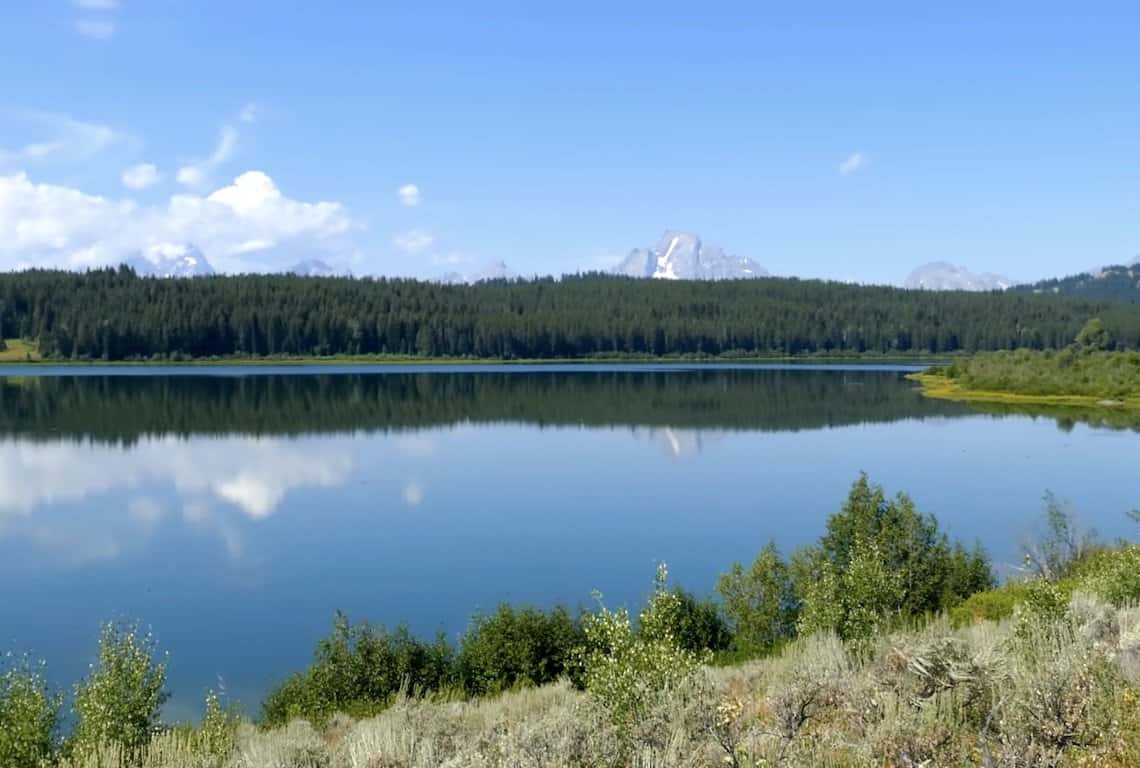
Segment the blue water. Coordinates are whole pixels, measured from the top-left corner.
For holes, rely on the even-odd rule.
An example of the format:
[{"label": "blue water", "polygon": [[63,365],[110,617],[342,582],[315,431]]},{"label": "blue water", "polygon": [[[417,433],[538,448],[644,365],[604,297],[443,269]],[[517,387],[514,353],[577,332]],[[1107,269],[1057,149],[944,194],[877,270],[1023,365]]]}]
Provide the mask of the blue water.
[{"label": "blue water", "polygon": [[0,598],[0,645],[46,658],[56,684],[69,686],[91,663],[98,623],[115,617],[143,620],[170,654],[171,718],[194,717],[206,688],[220,686],[252,712],[271,683],[307,664],[315,641],[328,631],[334,608],[390,626],[404,620],[418,633],[460,633],[473,610],[493,608],[497,602],[589,604],[591,590],[600,589],[612,605],[637,603],[649,589],[658,560],[688,589],[707,593],[719,573],[774,539],[785,552],[814,540],[861,470],[892,492],[906,490],[956,538],[983,541],[999,564],[1016,563],[1019,539],[1034,532],[1047,489],[1070,502],[1082,521],[1108,538],[1135,533],[1124,512],[1140,505],[1136,432],[1068,424],[1046,417],[988,415],[959,405],[924,400],[903,377],[908,367],[737,366],[718,368],[624,366],[220,369],[48,369],[37,365],[0,380]]}]

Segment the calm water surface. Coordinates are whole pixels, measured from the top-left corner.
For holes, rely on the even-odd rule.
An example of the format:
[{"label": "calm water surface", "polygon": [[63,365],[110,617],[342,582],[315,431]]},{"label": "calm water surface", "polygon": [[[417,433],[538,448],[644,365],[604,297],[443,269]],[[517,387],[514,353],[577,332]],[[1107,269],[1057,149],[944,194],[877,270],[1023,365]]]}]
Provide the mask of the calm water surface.
[{"label": "calm water surface", "polygon": [[220,685],[253,712],[270,684],[307,663],[315,641],[328,630],[334,608],[390,626],[404,620],[418,633],[461,632],[471,612],[500,602],[587,604],[595,587],[613,604],[637,603],[650,587],[655,563],[664,559],[683,586],[705,593],[732,560],[748,560],[771,538],[786,551],[814,540],[861,470],[892,491],[906,490],[957,537],[982,540],[1000,563],[1014,561],[1018,538],[1033,530],[1046,489],[1067,500],[1106,537],[1130,533],[1124,511],[1140,505],[1137,432],[1097,428],[1042,417],[985,415],[962,405],[923,400],[904,378],[908,367],[760,366],[686,367],[639,366],[322,368],[4,369],[0,390],[0,649],[28,650],[47,660],[59,685],[79,679],[92,659],[98,624],[108,618],[137,618],[150,625],[171,656],[172,718],[194,716],[206,688]]}]

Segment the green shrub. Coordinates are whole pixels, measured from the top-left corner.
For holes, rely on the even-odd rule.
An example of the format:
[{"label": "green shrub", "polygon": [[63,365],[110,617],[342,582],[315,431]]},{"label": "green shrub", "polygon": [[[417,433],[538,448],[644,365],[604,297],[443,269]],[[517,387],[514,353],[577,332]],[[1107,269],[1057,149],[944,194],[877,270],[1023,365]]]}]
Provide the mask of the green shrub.
[{"label": "green shrub", "polygon": [[539,685],[549,683],[571,672],[575,651],[583,644],[584,638],[581,626],[564,607],[557,607],[548,613],[534,608],[514,608],[503,603],[489,616],[477,614],[461,639],[459,652],[456,660],[457,673],[465,692],[473,697],[494,694],[521,685]]},{"label": "green shrub", "polygon": [[636,633],[626,610],[609,611],[599,599],[599,611],[583,618],[586,641],[583,663],[586,687],[591,696],[607,711],[619,732],[627,736],[645,718],[655,705],[692,681],[702,663],[708,656],[682,648],[673,634],[681,608],[678,596],[667,588],[667,570],[663,563],[658,569],[654,592],[640,616]]},{"label": "green shrub", "polygon": [[1077,587],[1094,593],[1118,606],[1140,602],[1140,545],[1127,545],[1114,549],[1100,550],[1092,555],[1083,563],[1079,574],[1075,578]]},{"label": "green shrub", "polygon": [[854,484],[841,511],[828,518],[827,531],[817,546],[794,554],[790,571],[801,606],[798,631],[832,630],[845,639],[865,638],[887,615],[918,616],[946,609],[975,593],[991,588],[994,580],[987,553],[978,545],[970,552],[959,544],[951,546],[946,535],[940,532],[935,516],[918,513],[912,500],[903,494],[888,500],[882,486],[871,484],[864,473]]},{"label": "green shrub", "polygon": [[42,665],[34,665],[26,659],[14,659],[10,654],[0,662],[0,766],[7,768],[39,768],[52,752],[58,714],[62,701],[60,695],[49,690]]},{"label": "green shrub", "polygon": [[866,640],[885,622],[902,611],[905,603],[906,592],[903,574],[891,568],[877,541],[864,539],[861,534],[857,534],[846,568],[840,571],[827,559],[821,561],[819,577],[804,587],[801,612],[797,627],[801,634],[808,635],[819,632],[834,632],[845,640]]},{"label": "green shrub", "polygon": [[305,672],[291,676],[271,692],[262,704],[262,717],[268,724],[282,724],[293,718],[303,718],[321,723],[337,711],[360,716],[377,712],[387,706],[392,696],[402,689],[418,694],[439,690],[453,683],[453,651],[442,636],[431,644],[416,639],[404,625],[389,633],[381,626],[374,627],[366,622],[354,626],[344,614],[337,612],[331,635],[319,642],[313,663]]},{"label": "green shrub", "polygon": [[716,588],[721,597],[733,636],[734,649],[742,654],[768,653],[794,634],[798,605],[789,568],[780,555],[773,541],[761,550],[747,571],[740,563],[734,563],[728,572],[719,577]]},{"label": "green shrub", "polygon": [[733,635],[720,610],[719,606],[709,598],[701,598],[679,587],[674,587],[670,592],[672,596],[670,613],[662,620],[667,622],[668,634],[682,649],[697,653],[725,651],[733,645]]},{"label": "green shrub", "polygon": [[901,493],[893,499],[888,499],[881,485],[872,484],[864,473],[854,484],[841,511],[828,520],[826,534],[821,538],[820,549],[833,565],[843,569],[850,561],[852,549],[860,535],[881,550],[886,567],[900,573],[905,594],[903,608],[908,614],[917,615],[941,610],[947,597],[964,598],[973,593],[994,586],[987,554],[979,545],[970,554],[959,546],[951,549],[946,534],[939,531],[937,519],[932,515],[918,512],[911,497]]},{"label": "green shrub", "polygon": [[108,623],[103,626],[99,638],[98,659],[87,678],[75,687],[74,707],[77,720],[71,744],[75,752],[97,749],[103,745],[114,745],[128,755],[140,755],[158,724],[162,705],[168,697],[165,687],[167,661],[157,659],[157,648],[152,634],[142,632],[137,625]]},{"label": "green shrub", "polygon": [[986,621],[998,621],[1008,618],[1014,614],[1015,608],[1026,600],[1029,588],[1022,582],[1012,582],[996,588],[973,594],[950,609],[949,616],[952,624],[959,627]]}]

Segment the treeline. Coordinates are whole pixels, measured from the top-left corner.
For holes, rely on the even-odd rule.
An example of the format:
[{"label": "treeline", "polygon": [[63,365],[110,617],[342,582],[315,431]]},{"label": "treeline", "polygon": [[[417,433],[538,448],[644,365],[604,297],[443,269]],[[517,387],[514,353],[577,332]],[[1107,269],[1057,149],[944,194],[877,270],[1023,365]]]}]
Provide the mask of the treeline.
[{"label": "treeline", "polygon": [[604,370],[544,371],[216,376],[61,376],[0,379],[0,434],[56,440],[69,438],[130,444],[149,435],[296,435],[318,433],[416,430],[462,423],[521,423],[540,426],[627,427],[785,431],[960,414],[968,409],[955,403],[927,400],[898,373],[866,371],[704,369],[696,370]]},{"label": "treeline", "polygon": [[1131,265],[1119,265],[1109,266],[1096,273],[1082,273],[1061,278],[1051,278],[1034,283],[1015,286],[1009,290],[1017,292],[1099,299],[1136,303],[1140,301],[1140,264],[1135,263]]},{"label": "treeline", "polygon": [[605,355],[794,355],[820,353],[931,353],[1022,348],[1043,349],[1064,346],[1090,317],[1101,316],[1122,348],[1140,348],[1140,307],[1103,301],[1022,294],[908,291],[896,288],[780,278],[732,281],[650,281],[599,275],[448,285],[400,279],[306,278],[282,275],[251,275],[172,280],[140,277],[126,267],[79,273],[37,270],[0,275],[0,337],[32,339],[50,359],[159,360],[237,356],[407,355],[499,359],[576,358]]}]

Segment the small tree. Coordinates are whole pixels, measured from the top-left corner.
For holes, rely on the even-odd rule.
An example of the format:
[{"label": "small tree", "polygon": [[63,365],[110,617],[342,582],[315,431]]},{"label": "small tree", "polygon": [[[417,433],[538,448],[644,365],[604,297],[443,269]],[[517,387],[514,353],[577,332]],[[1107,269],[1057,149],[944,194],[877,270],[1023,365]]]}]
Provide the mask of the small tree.
[{"label": "small tree", "polygon": [[705,656],[682,648],[672,633],[682,609],[678,596],[667,588],[667,569],[663,563],[658,568],[654,593],[639,617],[638,632],[634,631],[628,612],[623,609],[611,612],[602,605],[597,613],[586,616],[583,623],[586,636],[584,665],[586,689],[608,712],[621,733],[627,737],[658,701],[676,692],[694,678]]},{"label": "small tree", "polygon": [[870,637],[883,621],[902,612],[907,594],[902,573],[890,567],[878,543],[857,535],[847,568],[840,572],[828,561],[822,561],[820,578],[806,586],[798,628],[803,635],[832,630],[845,640],[862,640]]},{"label": "small tree", "polygon": [[734,563],[728,572],[721,575],[716,586],[733,630],[736,649],[743,652],[767,652],[794,634],[798,606],[788,566],[781,557],[773,541],[761,550],[747,571],[740,563]]},{"label": "small tree", "polygon": [[1051,492],[1046,492],[1044,497],[1047,532],[1037,540],[1028,541],[1023,546],[1023,553],[1026,565],[1035,575],[1045,579],[1054,580],[1064,577],[1073,566],[1088,556],[1096,548],[1097,536],[1096,530],[1082,530],[1075,520],[1071,509],[1067,503],[1061,501]]},{"label": "small tree", "polygon": [[45,764],[52,750],[61,697],[48,688],[42,666],[34,665],[26,659],[15,660],[10,654],[0,664],[0,764],[6,768],[37,768]]},{"label": "small tree", "polygon": [[99,641],[98,660],[85,680],[76,686],[74,705],[77,721],[73,738],[75,750],[79,752],[96,749],[101,745],[117,745],[130,760],[135,760],[149,742],[152,733],[159,723],[161,707],[168,697],[165,687],[167,661],[158,659],[156,642],[150,633],[143,633],[137,625],[108,623],[103,626]]},{"label": "small tree", "polygon": [[1112,339],[1100,318],[1092,318],[1086,322],[1076,337],[1073,345],[1076,350],[1083,353],[1108,350],[1112,345]]}]

